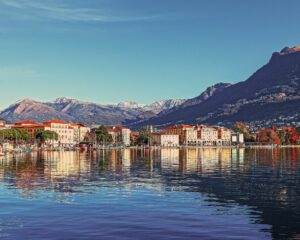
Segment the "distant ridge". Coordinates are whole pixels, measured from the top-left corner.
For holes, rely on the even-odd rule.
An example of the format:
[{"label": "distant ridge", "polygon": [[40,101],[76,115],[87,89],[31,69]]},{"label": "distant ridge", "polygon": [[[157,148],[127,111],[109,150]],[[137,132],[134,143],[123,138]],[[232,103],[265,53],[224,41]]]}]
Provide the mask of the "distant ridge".
[{"label": "distant ridge", "polygon": [[296,117],[300,112],[300,46],[290,48],[286,47],[279,52],[275,52],[268,63],[257,71],[245,81],[240,82],[232,85],[227,85],[210,95],[210,97],[204,98],[194,104],[186,104],[194,100],[189,100],[174,109],[168,110],[165,114],[161,114],[150,119],[133,124],[132,127],[137,127],[148,124],[160,127],[175,124],[187,123],[200,124],[205,123],[231,125],[236,121],[244,121],[248,122],[263,121],[271,124],[275,119],[279,118]]},{"label": "distant ridge", "polygon": [[61,97],[49,102],[40,102],[30,99],[26,99],[20,100],[0,112],[0,117],[10,122],[15,122],[23,120],[31,120],[41,122],[53,119],[59,119],[65,121],[69,121],[78,122],[91,125],[97,125],[101,124],[110,125],[123,124],[125,121],[141,119],[152,117],[158,114],[162,111],[176,106],[184,102],[186,100],[162,100],[148,105],[144,104],[139,104],[132,102],[124,102],[116,104],[98,104],[67,97]]}]

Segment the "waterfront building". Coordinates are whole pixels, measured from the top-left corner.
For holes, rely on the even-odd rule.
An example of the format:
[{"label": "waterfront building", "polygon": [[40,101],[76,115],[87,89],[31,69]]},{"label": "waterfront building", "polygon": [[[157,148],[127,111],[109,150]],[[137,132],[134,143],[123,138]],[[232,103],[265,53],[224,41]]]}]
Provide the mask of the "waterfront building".
[{"label": "waterfront building", "polygon": [[73,127],[70,126],[70,124],[60,120],[49,120],[51,121],[44,122],[44,130],[48,130],[56,132],[58,135],[59,136],[57,141],[52,141],[52,144],[55,146],[69,146],[74,145],[74,131]]},{"label": "waterfront building", "polygon": [[[189,125],[180,125],[176,126],[171,126],[164,130],[165,134],[174,135],[178,135],[179,137],[179,143],[180,145],[187,144],[187,141],[192,141],[194,133],[193,134],[194,127]],[[187,139],[187,134],[189,138],[189,140],[187,140]]]},{"label": "waterfront building", "polygon": [[121,135],[122,133],[122,142],[124,145],[125,146],[130,146],[130,133],[131,133],[130,129],[126,128],[122,128]]},{"label": "waterfront building", "polygon": [[108,129],[108,133],[112,136],[113,142],[115,144],[120,144],[126,146],[130,146],[130,136],[131,130],[125,127],[121,126],[116,126]]},{"label": "waterfront building", "polygon": [[194,145],[203,146],[214,146],[227,145],[231,145],[231,130],[224,127],[212,126],[208,126],[202,125],[198,126],[182,125],[177,126],[172,126],[162,131],[166,134],[173,134],[179,136],[179,145],[196,146]]},{"label": "waterfront building", "polygon": [[183,132],[183,142],[184,140],[183,144],[190,145],[196,145],[198,140],[198,136],[197,131],[195,128],[186,128]]},{"label": "waterfront building", "polygon": [[74,144],[79,144],[79,143],[84,141],[90,131],[90,128],[82,124],[72,123],[69,125],[73,128],[74,136],[73,135]]},{"label": "waterfront building", "polygon": [[31,143],[34,143],[35,139],[35,133],[38,131],[43,131],[45,130],[45,126],[42,124],[32,121],[21,121],[16,123],[10,128],[15,129],[17,129],[22,130],[26,132],[30,135],[31,139],[30,138]]},{"label": "waterfront building", "polygon": [[138,132],[131,132],[130,135],[130,139],[131,145],[136,146],[134,145],[138,145],[138,140],[140,136],[140,133]]},{"label": "waterfront building", "polygon": [[179,135],[175,134],[168,134],[164,132],[162,133],[152,133],[151,136],[151,145],[158,145],[166,147],[174,147],[179,146]]},{"label": "waterfront building", "polygon": [[231,144],[231,139],[232,141],[231,136],[232,134],[230,129],[223,127],[218,127],[218,137],[219,141],[218,143],[224,146],[232,145]]},{"label": "waterfront building", "polygon": [[241,133],[233,133],[231,137],[231,141],[233,145],[243,145],[244,143],[244,135]]},{"label": "waterfront building", "polygon": [[0,119],[0,127],[2,127],[6,125],[6,121],[4,119]]},{"label": "waterfront building", "polygon": [[207,126],[197,126],[198,138],[198,143],[200,143],[200,145],[209,146],[213,146],[217,145],[219,141],[218,136],[219,136],[218,132],[218,128],[217,127]]},{"label": "waterfront building", "polygon": [[157,146],[161,145],[161,133],[151,133],[150,140],[150,144],[156,146],[157,144]]}]

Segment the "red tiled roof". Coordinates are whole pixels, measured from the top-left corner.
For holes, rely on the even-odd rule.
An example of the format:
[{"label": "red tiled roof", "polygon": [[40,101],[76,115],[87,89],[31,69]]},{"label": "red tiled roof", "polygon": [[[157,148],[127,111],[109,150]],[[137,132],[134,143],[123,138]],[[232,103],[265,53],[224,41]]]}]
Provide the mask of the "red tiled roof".
[{"label": "red tiled roof", "polygon": [[193,128],[193,126],[187,125],[180,125],[178,126],[171,126],[167,128],[170,129],[178,129],[189,128]]},{"label": "red tiled roof", "polygon": [[32,121],[26,120],[24,121],[20,121],[15,123],[15,125],[35,125],[39,123]]},{"label": "red tiled roof", "polygon": [[50,120],[43,123],[46,124],[55,123],[64,124],[69,124],[63,121],[59,120],[54,119],[56,120]]},{"label": "red tiled roof", "polygon": [[121,126],[115,126],[114,128],[118,130],[127,129],[125,127]]}]

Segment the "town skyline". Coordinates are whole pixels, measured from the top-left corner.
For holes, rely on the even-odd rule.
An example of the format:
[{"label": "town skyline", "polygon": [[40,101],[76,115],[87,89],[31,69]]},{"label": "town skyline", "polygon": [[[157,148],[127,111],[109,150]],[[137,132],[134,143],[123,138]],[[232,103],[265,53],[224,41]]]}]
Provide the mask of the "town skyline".
[{"label": "town skyline", "polygon": [[[199,95],[207,87],[219,82],[235,83],[247,79],[253,71],[266,62],[272,52],[281,50],[285,46],[297,46],[300,35],[296,30],[299,17],[296,9],[299,2],[289,1],[292,7],[287,11],[281,11],[287,4],[280,1],[268,1],[262,6],[258,0],[246,4],[233,0],[225,3],[221,1],[190,1],[188,5],[183,0],[151,2],[131,0],[126,2],[118,0],[97,2],[93,1],[47,1],[41,2],[34,0],[1,0],[0,46],[2,54],[0,62],[0,77],[3,91],[1,95],[0,110],[19,99],[30,98],[42,101],[48,101],[64,95],[90,102],[105,103],[114,103],[130,100],[146,104],[161,99],[177,98],[184,99]],[[268,34],[258,34],[267,30]],[[232,61],[227,61],[229,55]]]}]

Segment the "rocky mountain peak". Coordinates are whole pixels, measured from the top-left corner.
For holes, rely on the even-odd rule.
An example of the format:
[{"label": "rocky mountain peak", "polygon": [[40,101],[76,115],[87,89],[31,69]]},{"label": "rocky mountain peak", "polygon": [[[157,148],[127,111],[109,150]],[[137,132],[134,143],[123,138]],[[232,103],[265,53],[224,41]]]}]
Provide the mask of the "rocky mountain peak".
[{"label": "rocky mountain peak", "polygon": [[53,102],[53,103],[60,104],[66,103],[77,102],[75,103],[81,102],[77,99],[76,99],[69,97],[63,96],[65,97],[60,97],[55,99]]},{"label": "rocky mountain peak", "polygon": [[280,55],[284,55],[291,54],[296,52],[300,52],[300,46],[295,46],[290,48],[288,47],[283,48],[280,52]]},{"label": "rocky mountain peak", "polygon": [[139,108],[143,106],[142,104],[139,104],[133,101],[123,101],[125,102],[121,102],[117,104],[117,107],[124,108]]}]

